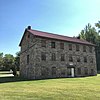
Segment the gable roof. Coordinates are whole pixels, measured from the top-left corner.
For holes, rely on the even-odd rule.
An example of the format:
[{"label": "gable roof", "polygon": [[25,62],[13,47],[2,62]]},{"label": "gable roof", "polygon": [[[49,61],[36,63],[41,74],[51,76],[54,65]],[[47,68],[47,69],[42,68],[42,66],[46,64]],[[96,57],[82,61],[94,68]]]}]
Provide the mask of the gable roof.
[{"label": "gable roof", "polygon": [[[63,36],[63,35],[53,34],[53,33],[49,33],[49,32],[43,32],[43,31],[33,30],[33,29],[27,29],[25,30],[24,35],[26,31],[27,31],[32,34],[36,36],[39,36],[39,37],[50,38],[50,39],[56,39],[57,40],[67,41],[67,42],[74,42],[74,43],[85,44],[87,45],[95,46],[95,45],[85,40],[78,39],[73,37]],[[19,46],[21,46],[21,43],[23,39],[23,37],[22,38],[20,43]],[[23,36],[25,36],[23,35]]]}]

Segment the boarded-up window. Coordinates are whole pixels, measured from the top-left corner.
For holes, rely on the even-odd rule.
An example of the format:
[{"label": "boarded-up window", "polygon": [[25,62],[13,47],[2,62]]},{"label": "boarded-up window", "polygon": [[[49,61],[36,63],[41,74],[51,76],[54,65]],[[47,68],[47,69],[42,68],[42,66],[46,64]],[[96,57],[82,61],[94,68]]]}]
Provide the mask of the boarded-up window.
[{"label": "boarded-up window", "polygon": [[84,71],[85,75],[88,75],[88,68],[86,67],[85,66]]},{"label": "boarded-up window", "polygon": [[69,57],[69,61],[72,62],[73,62],[73,58],[71,54]]},{"label": "boarded-up window", "polygon": [[42,66],[41,69],[41,74],[43,78],[46,78],[48,74],[49,69],[47,68],[44,67],[46,66]]},{"label": "boarded-up window", "polygon": [[51,42],[51,48],[55,48],[55,42]]},{"label": "boarded-up window", "polygon": [[89,52],[92,53],[92,47],[90,45],[89,50]]},{"label": "boarded-up window", "polygon": [[89,74],[94,75],[94,69],[91,69],[91,73]]},{"label": "boarded-up window", "polygon": [[69,50],[72,50],[72,44],[69,44]]},{"label": "boarded-up window", "polygon": [[83,46],[83,52],[86,52],[86,46]]},{"label": "boarded-up window", "polygon": [[56,61],[56,54],[54,53],[52,53],[51,58],[52,61]]},{"label": "boarded-up window", "polygon": [[46,61],[46,54],[47,53],[43,52],[41,54],[41,60]]},{"label": "boarded-up window", "polygon": [[65,70],[63,68],[61,71],[61,75],[64,76],[65,76]]},{"label": "boarded-up window", "polygon": [[28,34],[28,38],[30,38],[30,34]]},{"label": "boarded-up window", "polygon": [[79,45],[76,44],[76,51],[79,51]]},{"label": "boarded-up window", "polygon": [[65,55],[63,54],[61,54],[61,61],[65,61]]},{"label": "boarded-up window", "polygon": [[56,74],[56,67],[52,67],[52,75],[55,76]]},{"label": "boarded-up window", "polygon": [[84,57],[84,61],[86,64],[87,60],[87,57]]},{"label": "boarded-up window", "polygon": [[29,64],[29,55],[27,55],[27,64]]},{"label": "boarded-up window", "polygon": [[60,49],[64,49],[64,43],[61,42],[60,45]]},{"label": "boarded-up window", "polygon": [[90,63],[93,63],[93,58],[91,56],[90,61]]},{"label": "boarded-up window", "polygon": [[77,57],[77,62],[80,62],[80,57]]},{"label": "boarded-up window", "polygon": [[41,40],[41,47],[46,47],[46,40]]},{"label": "boarded-up window", "polygon": [[77,71],[78,75],[81,75],[81,68],[77,68]]}]

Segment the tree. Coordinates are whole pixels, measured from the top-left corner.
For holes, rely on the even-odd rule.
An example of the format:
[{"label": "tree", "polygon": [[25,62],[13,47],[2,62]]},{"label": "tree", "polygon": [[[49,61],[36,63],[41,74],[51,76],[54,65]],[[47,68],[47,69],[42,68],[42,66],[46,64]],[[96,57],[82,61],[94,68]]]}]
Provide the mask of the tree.
[{"label": "tree", "polygon": [[16,69],[19,70],[20,62],[20,51],[16,53],[15,62]]},{"label": "tree", "polygon": [[[83,28],[85,29],[81,31],[79,35],[80,37],[80,39],[88,40],[87,41],[92,43],[96,45],[96,54],[97,66],[97,70],[100,71],[100,60],[99,62],[100,58],[100,36],[98,30],[97,32],[95,27],[93,27],[89,24],[85,26],[87,27]],[[96,27],[98,27],[100,30],[100,21],[94,25],[96,25]]]},{"label": "tree", "polygon": [[98,29],[98,33],[100,33],[100,22],[99,20],[96,24],[95,22],[95,25]]},{"label": "tree", "polygon": [[6,70],[10,70],[14,65],[14,56],[10,54],[5,54],[5,56],[3,58],[3,66],[4,66]]},{"label": "tree", "polygon": [[3,53],[0,53],[0,69],[2,69],[3,65]]},{"label": "tree", "polygon": [[88,41],[94,44],[97,44],[98,36],[99,36],[98,31],[97,33],[95,27],[93,27],[88,23],[89,24],[85,26],[87,27],[83,28],[85,29],[81,31],[79,35],[81,40],[82,39],[83,39]]}]

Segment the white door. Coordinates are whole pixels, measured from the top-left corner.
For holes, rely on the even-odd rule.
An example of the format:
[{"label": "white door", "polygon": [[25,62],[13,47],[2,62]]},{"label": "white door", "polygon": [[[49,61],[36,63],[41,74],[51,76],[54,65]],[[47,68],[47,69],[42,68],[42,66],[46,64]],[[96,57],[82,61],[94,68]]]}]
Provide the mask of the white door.
[{"label": "white door", "polygon": [[72,77],[76,76],[74,74],[74,68],[71,68],[71,77]]}]

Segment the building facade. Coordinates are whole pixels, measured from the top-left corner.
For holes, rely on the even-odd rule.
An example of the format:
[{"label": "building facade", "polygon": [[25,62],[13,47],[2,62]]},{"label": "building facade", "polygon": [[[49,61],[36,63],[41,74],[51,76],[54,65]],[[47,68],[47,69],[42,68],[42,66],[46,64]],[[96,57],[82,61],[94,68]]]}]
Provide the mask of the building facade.
[{"label": "building facade", "polygon": [[69,77],[77,77],[88,76],[97,75],[96,63],[95,50],[95,45],[83,40],[78,39],[70,37],[54,34],[40,31],[34,30],[32,30],[30,26],[25,30],[25,31],[20,43],[21,50],[20,59],[20,75],[25,78],[34,79],[43,79],[50,78]]}]

